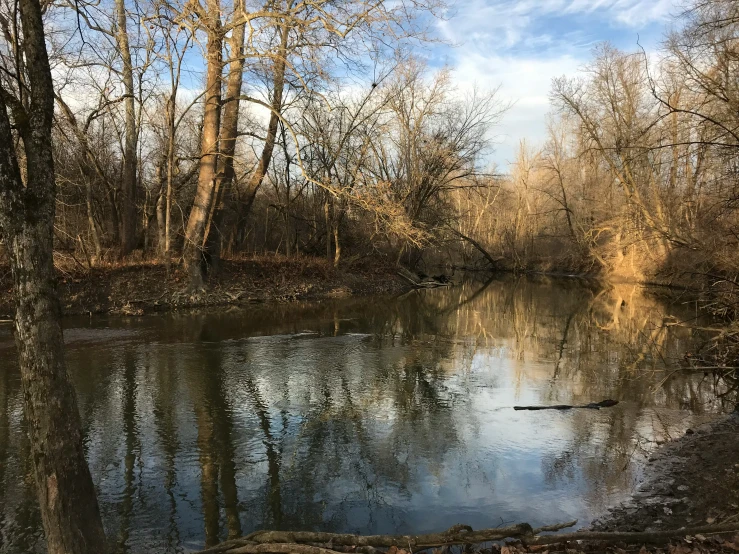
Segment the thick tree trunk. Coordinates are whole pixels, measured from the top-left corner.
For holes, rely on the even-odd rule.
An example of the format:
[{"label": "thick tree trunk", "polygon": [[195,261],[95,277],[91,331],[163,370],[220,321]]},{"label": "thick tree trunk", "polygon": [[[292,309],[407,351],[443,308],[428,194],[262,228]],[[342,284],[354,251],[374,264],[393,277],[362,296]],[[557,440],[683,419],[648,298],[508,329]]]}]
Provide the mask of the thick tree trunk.
[{"label": "thick tree trunk", "polygon": [[53,266],[53,229],[55,210],[55,177],[51,141],[54,96],[49,64],[45,46],[41,10],[38,0],[20,0],[19,5],[23,31],[23,45],[29,76],[30,104],[23,118],[14,113],[15,124],[21,136],[27,161],[27,181],[23,183],[16,156],[10,122],[5,104],[0,97],[0,229],[9,249],[16,301],[15,336],[19,357],[25,411],[31,442],[33,467],[48,551],[52,554],[105,553],[107,546],[92,479],[84,456],[81,425],[75,394],[65,366],[60,308]]},{"label": "thick tree trunk", "polygon": [[115,0],[117,27],[116,40],[123,64],[122,74],[125,96],[123,103],[125,116],[125,131],[123,161],[123,169],[121,187],[122,204],[121,215],[121,251],[124,256],[136,247],[136,197],[137,171],[137,138],[138,134],[136,122],[133,70],[127,27],[127,16],[124,0]]},{"label": "thick tree trunk", "polygon": [[197,289],[202,288],[204,279],[202,258],[206,227],[211,210],[216,184],[217,173],[218,143],[221,109],[222,37],[219,0],[208,0],[208,21],[207,64],[205,104],[201,145],[201,157],[196,194],[186,228],[184,252],[183,253],[184,263],[189,275],[192,288]]},{"label": "thick tree trunk", "polygon": [[[220,133],[220,154],[218,159],[217,174],[216,195],[213,215],[210,226],[206,231],[206,250],[209,255],[212,273],[217,273],[220,267],[220,260],[222,253],[225,230],[225,205],[229,197],[234,175],[234,159],[238,129],[240,98],[244,66],[243,49],[245,37],[245,25],[242,24],[234,29],[229,41],[230,59],[226,95],[227,101],[224,108]],[[243,0],[235,2],[234,19],[240,19],[244,11]]]}]

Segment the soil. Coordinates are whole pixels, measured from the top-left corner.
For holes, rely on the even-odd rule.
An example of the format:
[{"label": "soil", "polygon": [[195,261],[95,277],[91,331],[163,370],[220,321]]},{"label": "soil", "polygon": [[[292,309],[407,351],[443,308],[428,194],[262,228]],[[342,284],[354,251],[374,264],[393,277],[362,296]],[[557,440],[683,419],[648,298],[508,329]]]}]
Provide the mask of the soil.
[{"label": "soil", "polygon": [[[398,293],[407,290],[407,284],[389,267],[368,267],[356,266],[349,270],[337,270],[322,260],[262,257],[240,260],[224,260],[218,276],[210,279],[204,291],[189,292],[187,276],[180,267],[172,265],[169,272],[163,264],[144,263],[97,267],[90,269],[59,270],[59,291],[65,315],[96,314],[142,315],[146,313],[192,308],[227,305],[241,305],[256,302],[304,300],[361,295]],[[8,268],[0,268],[0,319],[11,319],[14,311],[11,273]]]}]

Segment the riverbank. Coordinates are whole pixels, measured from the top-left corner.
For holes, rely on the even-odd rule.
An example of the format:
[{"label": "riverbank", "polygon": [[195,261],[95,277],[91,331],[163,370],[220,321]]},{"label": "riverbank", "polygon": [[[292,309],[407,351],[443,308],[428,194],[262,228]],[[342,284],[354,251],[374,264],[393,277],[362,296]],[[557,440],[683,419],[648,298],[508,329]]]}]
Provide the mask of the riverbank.
[{"label": "riverbank", "polygon": [[[398,276],[394,268],[382,266],[359,265],[347,270],[337,270],[323,260],[314,258],[288,258],[276,256],[262,256],[236,260],[223,260],[220,274],[208,283],[206,290],[196,293],[189,292],[187,276],[181,267],[173,264],[168,272],[163,263],[133,263],[87,268],[76,267],[59,271],[59,291],[64,315],[95,314],[138,315],[182,309],[248,304],[256,302],[305,300],[344,297],[355,295],[388,294],[399,293],[407,289],[407,283]],[[0,268],[0,319],[11,319],[14,312],[11,274],[9,268]]]},{"label": "riverbank", "polygon": [[601,531],[649,531],[712,524],[739,522],[739,434],[739,414],[734,413],[716,421],[687,431],[685,435],[662,446],[649,459],[649,464],[643,480],[629,500],[611,510],[592,524],[591,529]]}]

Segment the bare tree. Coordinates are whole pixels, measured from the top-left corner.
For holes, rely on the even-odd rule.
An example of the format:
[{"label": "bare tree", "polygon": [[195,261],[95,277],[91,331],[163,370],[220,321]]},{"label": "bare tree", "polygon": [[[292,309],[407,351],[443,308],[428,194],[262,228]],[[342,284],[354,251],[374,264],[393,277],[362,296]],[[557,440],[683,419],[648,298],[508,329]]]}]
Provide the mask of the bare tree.
[{"label": "bare tree", "polygon": [[[52,151],[52,129],[54,93],[44,34],[41,6],[37,0],[20,0],[18,5],[22,35],[6,36],[24,57],[24,62],[14,67],[4,67],[4,73],[14,75],[17,87],[15,91],[6,80],[0,81],[0,224],[4,240],[9,248],[16,300],[15,335],[19,355],[25,409],[32,446],[32,459],[41,512],[49,553],[105,553],[107,547],[93,483],[84,455],[81,424],[74,390],[65,366],[60,304],[57,293],[53,259],[53,230],[55,210],[55,175]],[[14,127],[21,141],[23,158],[16,152]]]}]

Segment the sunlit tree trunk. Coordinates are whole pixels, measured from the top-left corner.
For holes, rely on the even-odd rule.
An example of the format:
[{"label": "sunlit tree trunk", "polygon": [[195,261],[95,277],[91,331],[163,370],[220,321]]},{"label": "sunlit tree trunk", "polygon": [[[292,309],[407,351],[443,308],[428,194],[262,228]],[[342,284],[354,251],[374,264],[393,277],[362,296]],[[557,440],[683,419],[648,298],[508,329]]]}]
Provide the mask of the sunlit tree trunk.
[{"label": "sunlit tree trunk", "polygon": [[[230,55],[229,71],[226,89],[226,103],[224,107],[220,135],[220,152],[218,164],[215,205],[210,227],[206,230],[207,238],[207,250],[210,255],[211,271],[218,272],[224,242],[225,204],[228,200],[234,176],[234,159],[238,129],[240,98],[244,66],[243,50],[245,37],[245,24],[235,27],[229,41]],[[244,11],[243,0],[235,2],[234,20],[242,18]]]},{"label": "sunlit tree trunk", "polygon": [[184,252],[184,262],[193,288],[202,288],[204,279],[202,257],[207,222],[210,215],[216,186],[219,132],[221,111],[222,35],[219,0],[207,0],[207,31],[208,35],[207,48],[207,63],[205,104],[201,144],[201,156],[196,194],[186,228]]},{"label": "sunlit tree trunk", "polygon": [[[276,140],[282,107],[285,81],[287,49],[289,34],[289,24],[285,21],[280,30],[280,42],[273,67],[273,85],[272,90],[271,113],[265,143],[257,167],[251,175],[246,186],[244,204],[244,213],[249,214],[255,197],[268,171]],[[288,9],[292,7],[292,2],[289,2]]]}]

